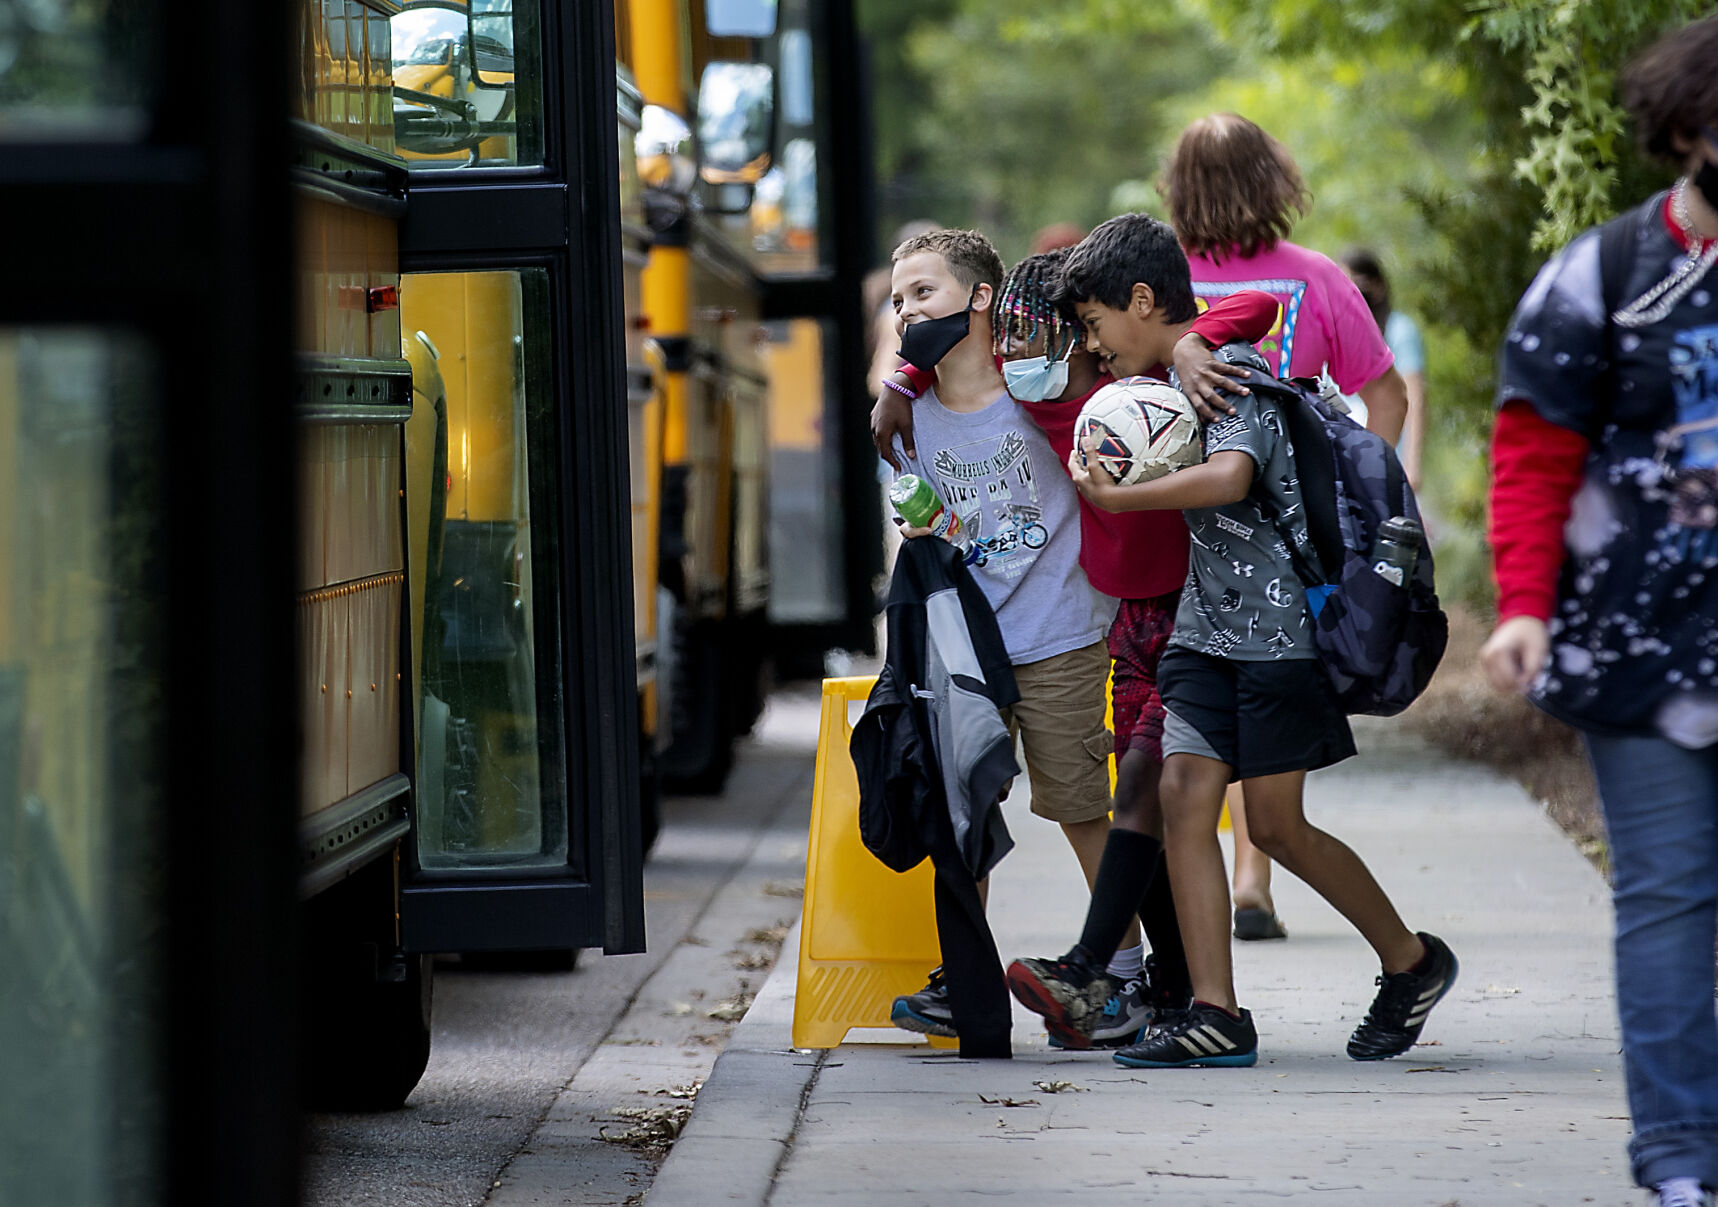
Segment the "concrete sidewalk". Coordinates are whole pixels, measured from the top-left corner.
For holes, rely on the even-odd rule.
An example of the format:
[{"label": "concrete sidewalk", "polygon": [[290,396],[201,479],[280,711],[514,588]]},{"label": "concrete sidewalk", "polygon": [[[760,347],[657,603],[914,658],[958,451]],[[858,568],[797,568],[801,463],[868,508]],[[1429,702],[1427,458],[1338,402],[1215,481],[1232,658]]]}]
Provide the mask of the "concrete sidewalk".
[{"label": "concrete sidewalk", "polygon": [[[851,1042],[827,1054],[790,1049],[795,940],[703,1086],[690,1122],[647,1196],[648,1207],[696,1207],[721,1202],[823,1207],[1012,1200],[1226,1205],[1271,1200],[1331,1205],[1637,1204],[1623,1151],[1628,1133],[1611,989],[1609,908],[1605,883],[1522,790],[1483,768],[1447,760],[1386,722],[1356,727],[1363,756],[1311,779],[1308,814],[1361,853],[1412,927],[1442,934],[1462,961],[1460,982],[1433,1015],[1421,1046],[1389,1063],[1359,1064],[1345,1058],[1344,1042],[1371,1000],[1377,966],[1366,944],[1310,890],[1279,870],[1275,896],[1291,939],[1236,947],[1237,988],[1260,1027],[1260,1062],[1254,1069],[1141,1072],[1115,1066],[1107,1053],[1060,1053],[1050,1049],[1036,1017],[1017,1007],[1013,1062],[972,1062],[908,1042]],[[1077,936],[1086,898],[1076,864],[1055,827],[1030,816],[1019,793],[1007,808],[1018,846],[993,876],[990,916],[1004,957],[1061,953]]]}]

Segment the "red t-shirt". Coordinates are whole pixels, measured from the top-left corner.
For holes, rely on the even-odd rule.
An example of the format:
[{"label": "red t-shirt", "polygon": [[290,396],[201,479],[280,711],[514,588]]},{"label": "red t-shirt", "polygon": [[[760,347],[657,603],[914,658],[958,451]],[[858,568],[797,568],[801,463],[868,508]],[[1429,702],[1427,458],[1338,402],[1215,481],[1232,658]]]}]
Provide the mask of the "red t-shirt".
[{"label": "red t-shirt", "polygon": [[[1079,561],[1093,587],[1104,594],[1118,599],[1146,599],[1180,590],[1186,580],[1190,542],[1187,527],[1179,511],[1106,512],[1080,497],[1082,547]],[[1190,329],[1216,348],[1237,338],[1252,342],[1264,338],[1276,325],[1280,309],[1277,299],[1263,291],[1245,290],[1212,301],[1209,308],[1195,318]],[[1019,403],[1042,429],[1055,453],[1065,462],[1072,449],[1074,426],[1083,406],[1095,391],[1114,379],[1103,374],[1086,395],[1068,401]],[[935,383],[935,372],[920,370],[903,360],[901,368],[919,393]],[[1165,379],[1161,365],[1150,375]]]},{"label": "red t-shirt", "polygon": [[[1110,513],[1080,498],[1082,544],[1080,562],[1093,586],[1103,594],[1122,599],[1147,599],[1180,590],[1186,581],[1189,547],[1188,529],[1179,511],[1143,511]],[[1235,339],[1256,340],[1268,333],[1276,322],[1279,306],[1271,295],[1258,291],[1242,291],[1218,300],[1194,320],[1191,330],[1216,347]],[[1085,396],[1062,402],[1024,402],[1020,404],[1043,430],[1053,450],[1065,461],[1072,449],[1075,423],[1087,399],[1113,378],[1103,374]],[[1166,377],[1161,366],[1151,376]]]}]

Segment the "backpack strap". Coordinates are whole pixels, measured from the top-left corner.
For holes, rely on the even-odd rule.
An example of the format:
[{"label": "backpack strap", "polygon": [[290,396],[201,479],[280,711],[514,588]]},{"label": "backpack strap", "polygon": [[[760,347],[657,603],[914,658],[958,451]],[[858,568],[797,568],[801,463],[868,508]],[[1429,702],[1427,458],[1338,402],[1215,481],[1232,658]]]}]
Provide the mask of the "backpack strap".
[{"label": "backpack strap", "polygon": [[[1255,394],[1268,394],[1277,401],[1291,447],[1300,488],[1303,519],[1311,547],[1311,558],[1294,540],[1293,525],[1285,525],[1273,506],[1270,520],[1287,547],[1297,574],[1307,586],[1335,583],[1339,579],[1345,555],[1336,503],[1336,470],[1334,454],[1321,417],[1306,399],[1304,382],[1276,378],[1255,370],[1245,382]],[[1262,505],[1270,502],[1268,494],[1261,498]]]},{"label": "backpack strap", "polygon": [[1605,403],[1595,417],[1587,435],[1595,446],[1609,420],[1608,402],[1615,397],[1618,382],[1616,366],[1617,340],[1616,326],[1612,317],[1625,303],[1624,293],[1632,267],[1638,240],[1639,209],[1632,208],[1600,225],[1598,233],[1598,251],[1604,326],[1605,368],[1602,377],[1604,384],[1599,393]]}]

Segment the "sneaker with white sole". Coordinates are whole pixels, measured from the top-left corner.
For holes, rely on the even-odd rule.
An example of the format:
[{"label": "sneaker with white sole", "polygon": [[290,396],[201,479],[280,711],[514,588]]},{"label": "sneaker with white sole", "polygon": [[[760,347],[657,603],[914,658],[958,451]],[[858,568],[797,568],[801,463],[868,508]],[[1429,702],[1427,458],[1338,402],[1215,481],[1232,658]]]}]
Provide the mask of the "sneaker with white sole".
[{"label": "sneaker with white sole", "polygon": [[947,986],[941,966],[932,971],[925,987],[914,993],[897,997],[892,1004],[890,1020],[894,1026],[911,1032],[948,1038],[959,1038],[954,1026]]},{"label": "sneaker with white sole", "polygon": [[1656,1185],[1653,1203],[1658,1207],[1714,1207],[1714,1194],[1700,1184],[1697,1178],[1679,1177],[1660,1182]]},{"label": "sneaker with white sole", "polygon": [[[1121,985],[1108,999],[1088,1039],[1089,1048],[1119,1048],[1135,1042],[1142,1037],[1142,1032],[1153,1020],[1156,1011],[1145,1000],[1146,986],[1142,977],[1132,977]],[[1067,1043],[1062,1028],[1050,1032],[1049,1047],[1061,1049],[1073,1046]]]},{"label": "sneaker with white sole", "polygon": [[1114,1063],[1131,1068],[1250,1067],[1257,1062],[1257,1034],[1249,1011],[1243,1010],[1236,1017],[1213,1005],[1195,1001],[1189,1008],[1149,1030],[1141,1041],[1117,1051],[1113,1057]]}]

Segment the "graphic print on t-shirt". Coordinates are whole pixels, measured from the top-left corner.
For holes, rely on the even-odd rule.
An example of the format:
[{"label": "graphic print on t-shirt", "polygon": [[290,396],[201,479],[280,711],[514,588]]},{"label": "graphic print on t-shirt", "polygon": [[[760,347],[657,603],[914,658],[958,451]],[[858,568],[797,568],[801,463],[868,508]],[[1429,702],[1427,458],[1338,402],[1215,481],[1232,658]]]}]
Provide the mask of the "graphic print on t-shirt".
[{"label": "graphic print on t-shirt", "polygon": [[1256,290],[1272,294],[1279,302],[1279,312],[1276,326],[1253,346],[1267,361],[1270,373],[1280,378],[1289,378],[1298,317],[1308,286],[1308,281],[1292,278],[1269,278],[1257,280],[1224,282],[1193,282],[1193,290],[1197,307],[1201,313],[1209,307],[1209,299],[1226,297],[1243,290]]},{"label": "graphic print on t-shirt", "polygon": [[1668,434],[1679,448],[1669,518],[1686,527],[1710,530],[1718,526],[1718,326],[1703,326],[1677,332],[1668,352],[1672,392],[1676,407],[1677,423]]},{"label": "graphic print on t-shirt", "polygon": [[[1242,452],[1254,461],[1255,475],[1248,497],[1233,503],[1184,511],[1192,544],[1188,585],[1183,595],[1173,643],[1208,655],[1233,660],[1274,660],[1317,657],[1310,643],[1310,622],[1303,591],[1284,532],[1305,532],[1298,478],[1281,416],[1274,405],[1258,394],[1234,398],[1236,413],[1213,422],[1205,431],[1206,458],[1225,452]],[[1234,359],[1227,353],[1244,345],[1230,345],[1218,351],[1220,359],[1259,367],[1261,361],[1249,350]]]},{"label": "graphic print on t-shirt", "polygon": [[961,518],[963,531],[972,537],[975,555],[973,564],[1010,579],[1018,578],[1035,560],[1049,538],[1042,517],[1039,488],[1027,442],[1018,432],[1007,432],[939,450],[932,457],[929,466],[940,494]]}]

